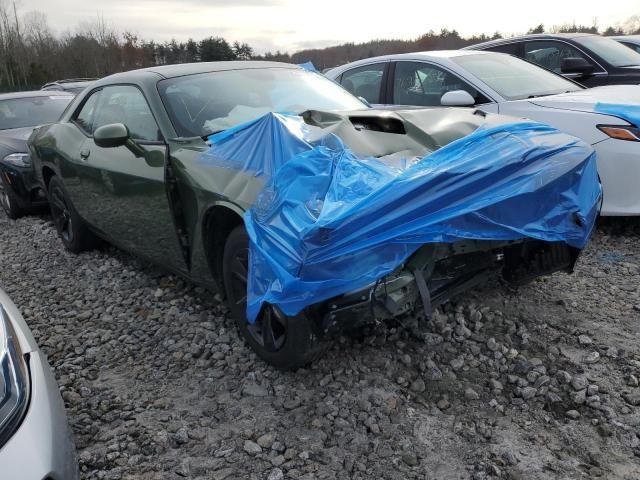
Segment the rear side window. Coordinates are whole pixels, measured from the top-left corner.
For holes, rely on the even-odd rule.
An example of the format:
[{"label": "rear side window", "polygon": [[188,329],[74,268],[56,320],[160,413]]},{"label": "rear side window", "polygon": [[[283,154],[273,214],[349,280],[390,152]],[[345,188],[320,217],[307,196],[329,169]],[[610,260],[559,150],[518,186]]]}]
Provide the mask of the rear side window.
[{"label": "rear side window", "polygon": [[519,56],[519,51],[520,43],[508,43],[510,44],[497,45],[486,50],[488,50],[496,52],[510,54],[510,55]]},{"label": "rear side window", "polygon": [[80,109],[75,115],[73,119],[74,123],[85,132],[90,135],[92,135],[94,130],[94,125],[93,121],[94,115],[99,98],[102,92],[100,90],[91,94]]},{"label": "rear side window", "polygon": [[380,95],[383,76],[386,64],[384,62],[355,68],[344,72],[340,82],[343,87],[354,95],[365,99],[370,103],[380,103]]},{"label": "rear side window", "polygon": [[587,57],[583,53],[573,46],[563,42],[555,41],[536,41],[526,42],[524,46],[525,59],[530,62],[541,66],[558,74],[562,74],[561,66],[562,60],[568,58],[582,58],[592,65],[598,70],[601,70]]}]

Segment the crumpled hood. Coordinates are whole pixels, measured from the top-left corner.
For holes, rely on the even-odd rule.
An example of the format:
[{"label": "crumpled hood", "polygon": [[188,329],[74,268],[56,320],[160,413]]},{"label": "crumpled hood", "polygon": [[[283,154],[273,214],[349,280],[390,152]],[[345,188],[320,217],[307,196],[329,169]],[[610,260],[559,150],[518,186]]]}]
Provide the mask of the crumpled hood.
[{"label": "crumpled hood", "polygon": [[596,87],[568,93],[547,96],[528,100],[531,103],[543,107],[585,112],[594,113],[600,113],[613,114],[608,112],[604,112],[598,109],[597,105],[600,104],[624,105],[636,108],[640,108],[640,85],[612,85],[606,86]]}]

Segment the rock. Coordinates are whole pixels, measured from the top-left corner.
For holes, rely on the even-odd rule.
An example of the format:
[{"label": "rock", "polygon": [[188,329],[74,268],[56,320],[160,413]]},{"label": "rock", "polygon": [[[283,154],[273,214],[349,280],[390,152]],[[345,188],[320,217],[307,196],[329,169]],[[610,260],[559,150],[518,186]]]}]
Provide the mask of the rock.
[{"label": "rock", "polygon": [[571,383],[572,379],[571,375],[567,372],[563,370],[559,370],[556,373],[555,377],[559,384],[563,385]]},{"label": "rock", "polygon": [[584,361],[588,364],[592,364],[596,363],[600,360],[600,356],[599,352],[595,351],[590,353],[585,357]]},{"label": "rock", "polygon": [[418,464],[418,460],[415,454],[411,453],[406,453],[402,455],[402,458],[403,462],[409,466],[415,466]]},{"label": "rock", "polygon": [[590,345],[593,343],[591,338],[589,336],[585,335],[579,335],[578,338],[578,343],[581,345]]},{"label": "rock", "polygon": [[268,433],[259,437],[256,442],[261,448],[267,448],[265,449],[271,448],[275,440],[275,434],[273,433]]},{"label": "rock", "polygon": [[537,389],[533,387],[526,387],[521,390],[521,394],[520,395],[525,401],[531,399],[535,397],[537,393]]},{"label": "rock", "polygon": [[636,406],[640,405],[640,392],[636,391],[637,392],[624,392],[622,393],[622,397],[625,401],[631,405]]},{"label": "rock", "polygon": [[638,379],[635,375],[631,374],[630,374],[627,380],[627,385],[631,387],[638,387],[639,383]]},{"label": "rock", "polygon": [[426,389],[426,385],[423,379],[422,378],[418,378],[412,382],[410,387],[412,391],[419,393],[423,393]]},{"label": "rock", "polygon": [[581,390],[574,392],[571,393],[571,398],[574,403],[580,405],[584,404],[586,401],[586,389],[582,390]]},{"label": "rock", "polygon": [[571,385],[574,390],[583,390],[587,388],[588,384],[588,380],[583,376],[574,376],[571,381]]},{"label": "rock", "polygon": [[457,357],[450,362],[450,364],[453,370],[457,371],[461,369],[464,365],[464,359],[461,357]]},{"label": "rock", "polygon": [[487,348],[493,352],[497,351],[499,347],[495,339],[496,338],[491,337],[486,341]]},{"label": "rock", "polygon": [[274,468],[269,474],[267,478],[267,480],[282,480],[284,479],[284,475],[283,471],[279,468]]},{"label": "rock", "polygon": [[472,401],[479,400],[480,397],[478,393],[474,390],[472,388],[468,387],[465,391],[464,395],[466,400]]},{"label": "rock", "polygon": [[258,454],[262,452],[262,448],[256,443],[250,440],[246,440],[243,447],[244,451],[250,455],[254,455]]},{"label": "rock", "polygon": [[574,420],[579,418],[580,417],[580,413],[576,410],[570,410],[565,413],[565,414],[567,417]]}]

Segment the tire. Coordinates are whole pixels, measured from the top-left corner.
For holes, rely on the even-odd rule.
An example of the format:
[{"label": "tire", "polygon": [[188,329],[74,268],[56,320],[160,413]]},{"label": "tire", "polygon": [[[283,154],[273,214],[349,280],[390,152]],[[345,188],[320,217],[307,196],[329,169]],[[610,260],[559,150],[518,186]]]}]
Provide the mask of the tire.
[{"label": "tire", "polygon": [[50,180],[47,190],[47,194],[53,220],[60,238],[65,248],[69,251],[76,254],[96,247],[98,243],[98,239],[89,229],[84,221],[80,217],[76,211],[66,193],[62,182],[57,176],[53,176]]},{"label": "tire", "polygon": [[23,216],[26,212],[20,207],[19,207],[17,199],[14,193],[6,183],[6,181],[2,175],[0,175],[0,205],[6,214],[10,219],[15,220]]},{"label": "tire", "polygon": [[284,315],[276,306],[265,305],[255,323],[251,325],[246,319],[246,304],[248,269],[249,238],[243,226],[237,226],[226,239],[222,262],[223,283],[228,306],[239,333],[261,359],[280,370],[294,370],[310,363],[321,356],[327,345],[326,341],[321,340],[316,324],[310,316],[304,312],[292,317]]}]

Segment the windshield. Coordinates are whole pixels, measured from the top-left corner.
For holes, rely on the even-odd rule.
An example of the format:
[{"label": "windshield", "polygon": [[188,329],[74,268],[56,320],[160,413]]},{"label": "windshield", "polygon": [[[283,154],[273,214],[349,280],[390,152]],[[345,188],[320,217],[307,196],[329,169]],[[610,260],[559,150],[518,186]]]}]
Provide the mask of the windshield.
[{"label": "windshield", "polygon": [[555,94],[580,90],[582,87],[562,77],[528,62],[506,54],[492,53],[452,57],[451,60],[485,83],[503,97],[508,100],[515,100]]},{"label": "windshield", "polygon": [[56,122],[72,99],[74,98],[69,95],[57,95],[53,94],[49,96],[41,96],[0,100],[0,130],[12,129],[25,127],[29,127]]},{"label": "windshield", "polygon": [[594,53],[613,66],[617,67],[632,66],[636,66],[640,65],[640,54],[632,50],[616,41],[609,38],[594,35],[575,38],[576,42],[591,50]]},{"label": "windshield", "polygon": [[233,127],[242,123],[253,120],[269,112],[294,113],[298,114],[310,109],[321,110],[354,110],[366,108],[366,105],[335,83],[319,74],[296,69],[284,68],[266,68],[223,71],[184,76],[160,81],[158,87],[160,94],[178,134],[183,137],[204,136]]}]

